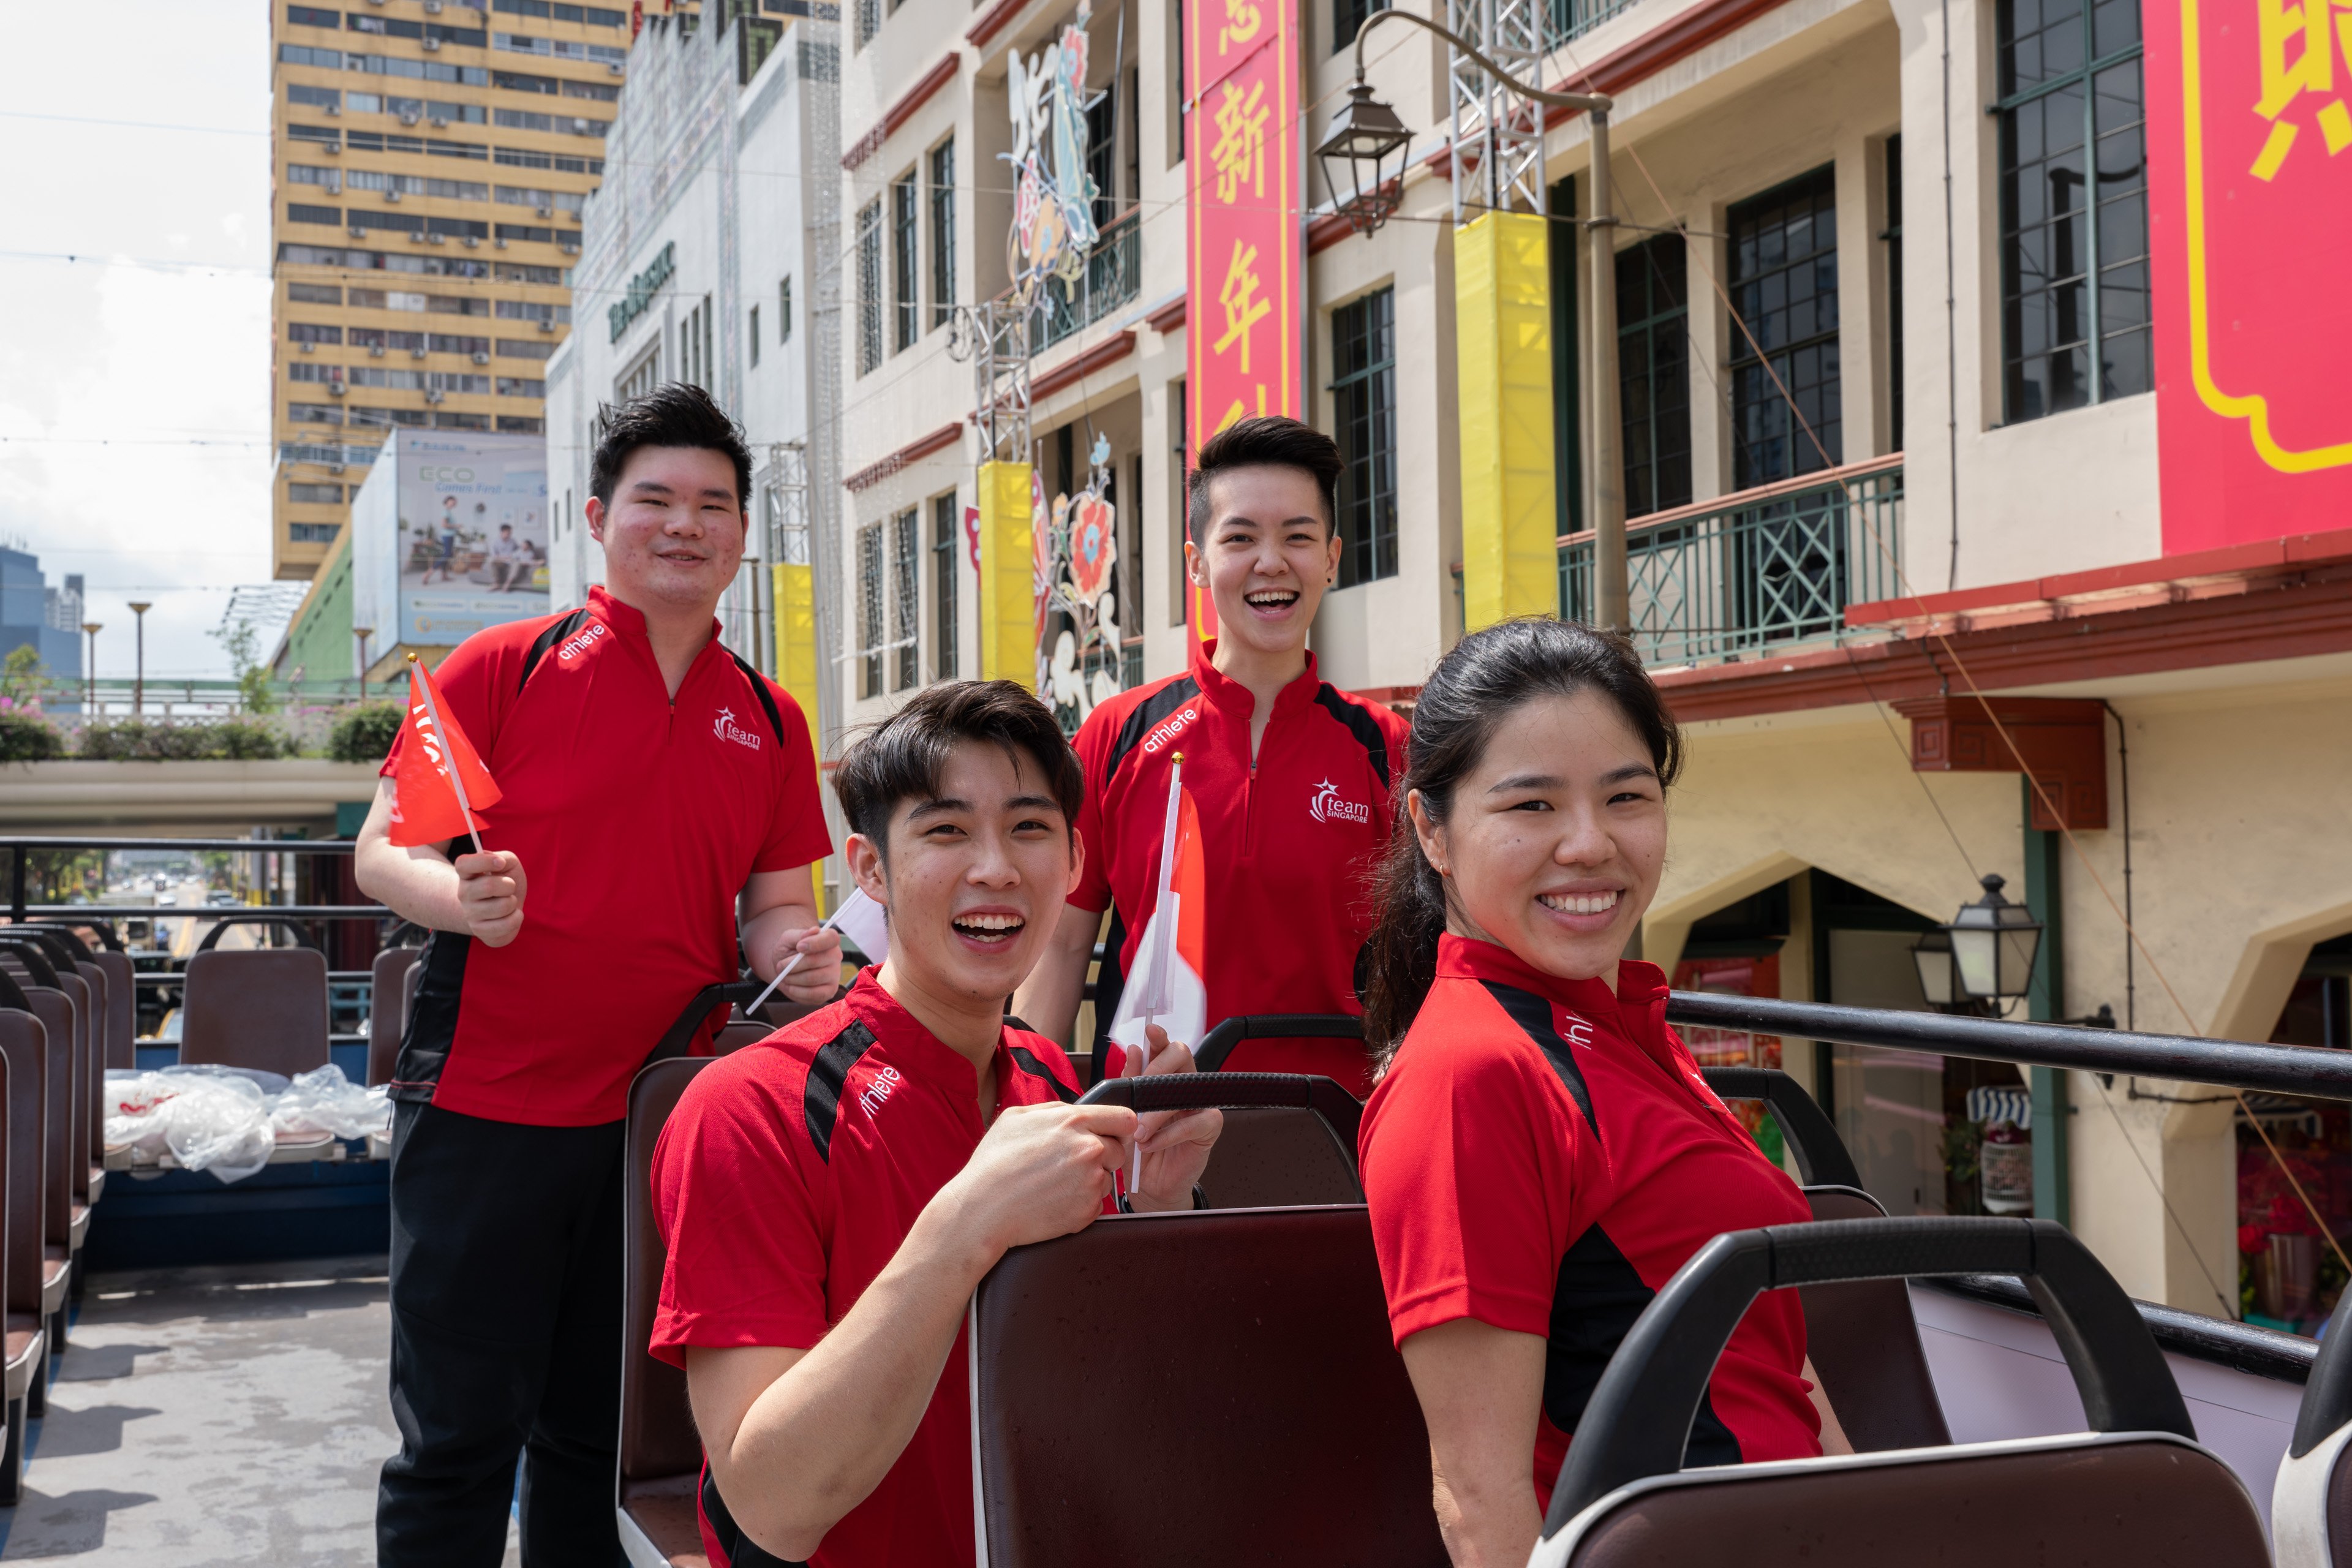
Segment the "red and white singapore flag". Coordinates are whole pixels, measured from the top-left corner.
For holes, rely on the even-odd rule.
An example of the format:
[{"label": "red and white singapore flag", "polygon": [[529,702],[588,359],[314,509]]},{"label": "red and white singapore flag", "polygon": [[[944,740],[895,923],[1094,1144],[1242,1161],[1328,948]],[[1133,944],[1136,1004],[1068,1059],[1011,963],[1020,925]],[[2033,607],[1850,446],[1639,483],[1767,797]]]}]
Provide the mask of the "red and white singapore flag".
[{"label": "red and white singapore flag", "polygon": [[482,851],[478,830],[488,824],[479,812],[499,802],[501,792],[442,700],[426,667],[411,654],[411,689],[402,742],[394,766],[395,792],[388,835],[391,844],[403,847],[443,843],[463,835],[471,837],[476,853]]},{"label": "red and white singapore flag", "polygon": [[1147,1024],[1160,1025],[1170,1042],[1197,1047],[1206,1028],[1204,854],[1195,805],[1181,785],[1182,756],[1173,757],[1155,905],[1137,952],[1138,970],[1123,992],[1108,1035],[1120,1047],[1148,1051]]}]

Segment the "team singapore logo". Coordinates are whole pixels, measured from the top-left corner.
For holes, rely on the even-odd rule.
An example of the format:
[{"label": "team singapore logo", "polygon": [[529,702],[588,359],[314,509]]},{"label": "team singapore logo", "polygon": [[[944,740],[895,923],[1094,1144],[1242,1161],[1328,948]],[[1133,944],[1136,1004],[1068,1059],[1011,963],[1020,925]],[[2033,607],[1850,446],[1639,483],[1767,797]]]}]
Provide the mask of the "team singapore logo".
[{"label": "team singapore logo", "polygon": [[1151,730],[1141,743],[1146,755],[1155,754],[1180,736],[1199,716],[1198,705],[1189,704]]},{"label": "team singapore logo", "polygon": [[739,743],[755,752],[761,749],[761,738],[756,733],[737,725],[730,709],[721,708],[714,718],[713,732],[716,738]]},{"label": "team singapore logo", "polygon": [[1343,822],[1368,826],[1370,819],[1369,807],[1366,804],[1348,801],[1339,797],[1336,785],[1327,780],[1317,785],[1309,803],[1310,816],[1318,822]]}]

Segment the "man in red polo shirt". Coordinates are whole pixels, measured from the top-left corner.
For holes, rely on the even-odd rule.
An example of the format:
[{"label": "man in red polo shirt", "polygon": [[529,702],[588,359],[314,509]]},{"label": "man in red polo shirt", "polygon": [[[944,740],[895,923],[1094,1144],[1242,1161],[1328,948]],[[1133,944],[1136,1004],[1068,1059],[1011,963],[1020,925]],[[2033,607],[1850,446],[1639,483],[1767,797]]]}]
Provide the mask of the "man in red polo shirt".
[{"label": "man in red polo shirt", "polygon": [[[720,1568],[806,1562],[819,1568],[950,1568],[976,1558],[964,1313],[975,1287],[1006,1249],[1080,1230],[1102,1211],[1136,1139],[1144,1152],[1135,1210],[1188,1207],[1223,1118],[1214,1110],[1138,1117],[1123,1108],[1081,1105],[1067,1058],[1045,1037],[1007,1026],[1002,1005],[1047,940],[1081,863],[1071,825],[1081,794],[1080,773],[1048,710],[1018,686],[956,682],[927,689],[845,756],[833,781],[852,830],[844,855],[860,887],[887,908],[890,952],[838,1002],[705,1068],[682,1096],[654,1152],[655,1210],[667,1254],[651,1352],[684,1368],[707,1461],[698,1497],[706,1547]],[[1188,1052],[1154,1048],[1152,1072],[1187,1070]]]},{"label": "man in red polo shirt", "polygon": [[[1391,781],[1402,775],[1408,727],[1394,712],[1319,681],[1307,639],[1323,595],[1335,581],[1342,546],[1336,531],[1336,489],[1345,460],[1330,437],[1292,419],[1266,416],[1241,420],[1203,445],[1191,482],[1186,563],[1192,583],[1211,593],[1220,636],[1191,647],[1189,671],[1123,693],[1092,711],[1076,740],[1087,787],[1079,824],[1087,866],[1045,957],[1014,1004],[1020,1016],[1048,1036],[1069,1037],[1104,909],[1113,911],[1095,997],[1097,1061],[1116,1074],[1122,1051],[1108,1035],[1156,896],[1171,761],[1183,754],[1182,782],[1199,813],[1208,879],[1205,914],[1207,1025],[1242,1014],[1358,1014],[1357,956],[1372,922],[1366,878],[1388,840]],[[1328,1075],[1361,1098],[1370,1089],[1367,1056],[1359,1042],[1336,1039],[1253,1039],[1238,1046],[1227,1068]]]},{"label": "man in red polo shirt", "polygon": [[361,888],[432,932],[394,1074],[391,1273],[393,1408],[404,1446],[383,1471],[377,1520],[380,1563],[496,1565],[502,1557],[520,1454],[521,1554],[527,1566],[620,1562],[612,1500],[618,1422],[623,1134],[630,1079],[697,991],[737,973],[738,946],[763,976],[803,952],[784,995],[822,1002],[838,987],[838,937],[817,931],[810,864],[829,853],[808,729],[793,700],[716,642],[715,605],[740,563],[751,462],[740,432],[702,391],[675,383],[604,416],[585,515],[604,551],[606,580],[582,611],[499,626],[466,640],[437,670],[447,709],[502,787],[477,854],[391,845],[392,761],[355,850]]}]

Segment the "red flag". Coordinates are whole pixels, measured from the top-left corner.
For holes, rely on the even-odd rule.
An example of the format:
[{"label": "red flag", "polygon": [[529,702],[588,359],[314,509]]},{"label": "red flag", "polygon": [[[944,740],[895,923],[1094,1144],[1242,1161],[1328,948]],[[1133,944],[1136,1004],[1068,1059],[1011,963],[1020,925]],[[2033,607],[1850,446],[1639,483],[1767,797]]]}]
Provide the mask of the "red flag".
[{"label": "red flag", "polygon": [[412,657],[412,688],[394,770],[395,799],[390,820],[389,842],[401,847],[435,844],[473,834],[487,824],[479,812],[499,802],[502,794],[446,706],[425,665]]}]

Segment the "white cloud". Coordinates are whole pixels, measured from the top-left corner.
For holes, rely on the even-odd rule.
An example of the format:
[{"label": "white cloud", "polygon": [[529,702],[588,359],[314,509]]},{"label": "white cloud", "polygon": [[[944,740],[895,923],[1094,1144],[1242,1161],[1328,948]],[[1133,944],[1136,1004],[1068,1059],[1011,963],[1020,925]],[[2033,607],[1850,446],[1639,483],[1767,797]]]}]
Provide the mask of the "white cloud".
[{"label": "white cloud", "polygon": [[[122,0],[98,34],[80,7],[16,7],[0,70],[0,210],[9,213],[0,285],[10,302],[0,321],[0,532],[22,536],[53,584],[68,572],[89,579],[89,617],[101,622],[100,672],[129,675],[133,659],[130,599],[150,600],[146,664],[151,679],[226,673],[226,657],[210,637],[233,584],[267,580],[269,512],[268,49],[266,12],[246,0]],[[226,135],[79,121],[93,119],[244,132]]]}]

